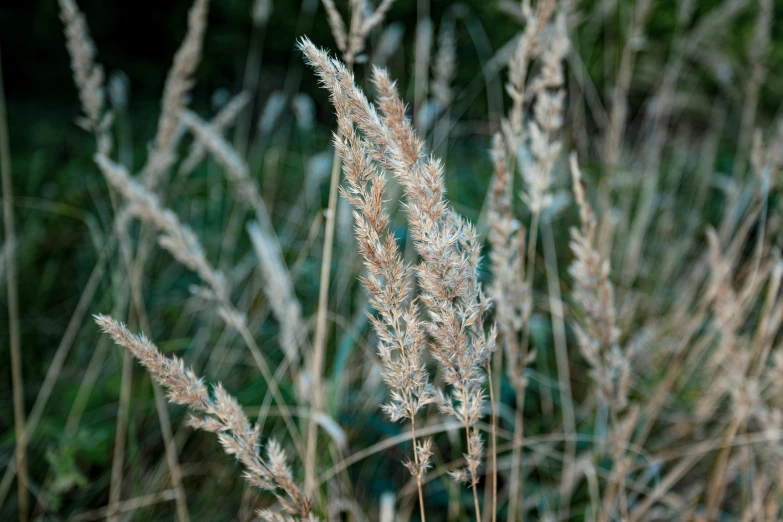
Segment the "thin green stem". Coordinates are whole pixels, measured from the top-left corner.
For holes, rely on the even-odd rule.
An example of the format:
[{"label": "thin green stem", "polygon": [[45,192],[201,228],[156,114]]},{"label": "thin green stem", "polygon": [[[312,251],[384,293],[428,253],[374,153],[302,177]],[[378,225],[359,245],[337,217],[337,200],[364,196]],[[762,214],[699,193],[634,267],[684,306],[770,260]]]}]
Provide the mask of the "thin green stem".
[{"label": "thin green stem", "polygon": [[5,95],[2,74],[2,65],[0,62],[0,176],[2,176],[2,191],[5,238],[6,284],[7,290],[13,402],[18,481],[18,510],[20,522],[26,522],[28,518],[29,505],[27,488],[28,478],[27,458],[26,454],[25,419],[24,405],[19,306],[16,270],[16,246],[15,223],[13,211],[13,190]]}]

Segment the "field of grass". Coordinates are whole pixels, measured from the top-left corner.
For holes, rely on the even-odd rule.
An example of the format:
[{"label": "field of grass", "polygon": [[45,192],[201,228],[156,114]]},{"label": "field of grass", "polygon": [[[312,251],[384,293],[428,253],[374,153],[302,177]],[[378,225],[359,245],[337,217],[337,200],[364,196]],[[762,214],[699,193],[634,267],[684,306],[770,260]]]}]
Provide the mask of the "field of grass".
[{"label": "field of grass", "polygon": [[148,3],[55,0],[0,10],[0,165],[4,225],[0,249],[0,520],[54,520],[324,520],[767,521],[783,519],[783,357],[779,348],[783,318],[780,191],[783,181],[783,75],[783,4],[774,0],[689,1],[561,0],[451,2],[443,0],[178,1],[165,8]]}]

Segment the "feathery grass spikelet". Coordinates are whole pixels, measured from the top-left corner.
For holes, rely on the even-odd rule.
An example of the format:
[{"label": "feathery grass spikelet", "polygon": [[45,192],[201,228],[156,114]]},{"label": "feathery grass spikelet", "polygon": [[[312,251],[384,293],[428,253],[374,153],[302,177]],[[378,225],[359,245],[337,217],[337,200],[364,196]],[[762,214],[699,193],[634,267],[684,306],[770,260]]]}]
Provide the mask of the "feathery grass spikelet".
[{"label": "feathery grass spikelet", "polygon": [[370,318],[379,338],[378,350],[385,367],[384,379],[392,389],[392,401],[383,408],[393,421],[407,418],[412,419],[421,407],[434,401],[422,355],[426,344],[426,339],[416,303],[410,300],[408,278],[410,268],[405,266],[395,238],[388,229],[389,218],[383,207],[383,197],[386,180],[375,167],[348,120],[340,115],[339,120],[343,139],[336,138],[335,147],[343,160],[346,185],[342,190],[343,197],[354,206],[355,234],[368,274],[362,280],[370,295],[370,304],[379,312],[380,318]]},{"label": "feathery grass spikelet", "polygon": [[196,273],[208,286],[217,300],[223,303],[228,302],[228,290],[223,276],[208,262],[202,245],[190,227],[182,223],[172,211],[161,206],[157,197],[131,176],[124,167],[114,162],[98,152],[94,159],[110,185],[120,192],[127,203],[127,213],[155,226],[161,232],[159,243],[165,249],[179,262]]},{"label": "feathery grass spikelet", "polygon": [[495,307],[495,316],[499,331],[503,339],[507,364],[508,375],[516,389],[524,389],[523,376],[523,368],[528,361],[520,361],[519,335],[530,314],[527,295],[529,290],[525,278],[524,254],[525,250],[525,230],[513,216],[511,206],[511,182],[507,159],[507,148],[501,134],[496,134],[493,144],[492,157],[494,164],[494,175],[491,187],[488,218],[489,228],[488,239],[492,248],[490,258],[494,279],[491,293]]},{"label": "feathery grass spikelet", "polygon": [[783,185],[783,118],[778,118],[773,127],[775,127],[765,145],[761,131],[755,132],[751,152],[751,164],[755,175],[763,190],[773,190]]},{"label": "feathery grass spikelet", "polygon": [[563,107],[565,96],[564,83],[563,60],[569,49],[569,41],[567,32],[565,14],[558,11],[548,33],[546,44],[538,57],[541,64],[539,72],[532,80],[528,88],[530,100],[534,98],[533,117],[528,123],[527,130],[530,152],[533,162],[520,170],[528,188],[523,192],[523,199],[535,214],[551,206],[552,199],[549,193],[551,185],[551,175],[555,160],[559,156],[562,146],[556,136],[563,123]]},{"label": "feathery grass spikelet", "polygon": [[237,195],[248,203],[253,204],[260,199],[259,189],[254,181],[250,178],[249,169],[246,163],[223,136],[216,129],[192,112],[184,109],[180,116],[180,120],[193,134],[196,139],[224,167],[226,175],[231,182],[236,185]]},{"label": "feathery grass spikelet", "polygon": [[283,450],[275,440],[271,440],[266,444],[266,456],[259,455],[260,435],[258,426],[253,427],[238,402],[218,382],[210,396],[206,386],[179,358],[163,356],[154,344],[143,335],[134,335],[121,323],[105,315],[95,315],[95,321],[104,333],[109,335],[115,343],[128,349],[159,384],[166,388],[170,402],[187,406],[205,416],[191,416],[189,423],[192,427],[216,434],[221,445],[226,453],[234,456],[245,468],[244,478],[254,486],[273,493],[287,513],[310,520],[312,507],[310,500],[304,497],[294,482]]},{"label": "feathery grass spikelet", "polygon": [[452,83],[456,72],[457,65],[456,44],[456,40],[454,32],[454,22],[449,19],[442,21],[438,35],[438,49],[432,66],[433,72],[433,79],[431,87],[433,97],[438,106],[438,110],[442,113],[450,107],[453,99]]},{"label": "feathery grass spikelet", "polygon": [[[406,195],[405,209],[408,215],[409,229],[422,262],[417,268],[421,300],[429,310],[431,319],[427,326],[431,336],[437,341],[430,346],[433,356],[441,364],[446,382],[454,388],[454,392],[440,395],[442,410],[472,428],[480,419],[484,396],[481,384],[484,379],[482,367],[494,349],[494,327],[487,337],[483,330],[483,316],[489,306],[477,277],[480,249],[475,230],[449,207],[445,199],[442,165],[437,159],[420,157],[423,146],[404,115],[404,108],[393,84],[383,70],[375,70],[372,80],[382,95],[379,102],[383,123],[387,125],[398,152],[397,165],[390,165]],[[474,444],[477,439],[471,435],[469,442],[471,480],[475,483],[477,475],[477,462],[482,450]]]},{"label": "feathery grass spikelet", "polygon": [[188,14],[188,29],[184,39],[174,57],[173,63],[167,75],[161,105],[161,112],[158,122],[157,131],[142,175],[146,187],[154,193],[162,177],[175,160],[175,148],[182,134],[178,132],[180,112],[187,106],[187,97],[194,83],[193,75],[200,61],[204,34],[206,30],[208,9],[208,0],[195,0]]},{"label": "feathery grass spikelet", "polygon": [[580,351],[591,367],[591,374],[598,388],[600,398],[614,410],[619,411],[626,407],[630,369],[630,349],[624,355],[618,343],[620,332],[615,323],[614,287],[609,280],[609,261],[602,258],[595,245],[597,224],[592,210],[585,197],[576,156],[571,155],[571,167],[573,190],[580,213],[581,228],[572,228],[570,246],[575,258],[568,270],[574,281],[573,297],[583,316],[576,330]]},{"label": "feathery grass spikelet", "polygon": [[309,64],[314,67],[323,85],[329,89],[338,117],[354,124],[362,131],[364,144],[368,147],[372,159],[395,176],[403,188],[406,198],[405,207],[411,236],[422,260],[417,269],[421,301],[430,312],[426,327],[435,342],[430,345],[431,353],[441,366],[445,382],[452,387],[450,391],[439,393],[442,411],[457,418],[466,428],[469,471],[474,492],[478,477],[477,469],[482,450],[476,425],[482,414],[484,394],[481,384],[484,380],[483,366],[494,349],[494,326],[487,336],[483,326],[483,316],[489,305],[478,281],[478,268],[480,249],[475,229],[454,212],[446,202],[442,165],[437,159],[421,157],[423,146],[404,115],[404,107],[393,84],[384,71],[376,69],[373,74],[373,82],[381,94],[379,102],[381,116],[354,84],[352,75],[343,64],[319,50],[306,38],[299,42]]},{"label": "feathery grass spikelet", "polygon": [[351,19],[348,29],[333,0],[322,0],[327,16],[327,21],[338,48],[341,52],[346,63],[352,65],[360,58],[366,44],[367,37],[372,30],[383,22],[386,14],[391,7],[395,0],[384,0],[372,11],[365,0],[351,0]]},{"label": "feathery grass spikelet", "polygon": [[538,4],[535,14],[530,9],[522,10],[526,25],[518,40],[513,53],[508,63],[509,73],[509,80],[506,86],[506,90],[512,100],[512,108],[509,118],[510,132],[507,132],[508,145],[515,151],[518,145],[517,141],[521,138],[523,131],[523,115],[526,98],[526,84],[529,64],[535,57],[538,51],[540,35],[553,13],[556,5],[555,0],[544,0]]},{"label": "feathery grass spikelet", "polygon": [[322,0],[327,16],[327,22],[329,26],[336,44],[338,48],[342,53],[346,53],[348,49],[348,38],[345,24],[333,0]]},{"label": "feathery grass spikelet", "polygon": [[417,412],[436,399],[423,358],[426,342],[426,332],[416,302],[411,300],[409,283],[411,268],[405,265],[396,240],[389,228],[389,217],[382,204],[386,182],[385,176],[375,165],[363,141],[346,115],[346,107],[336,100],[339,133],[334,135],[335,147],[342,160],[346,183],[341,189],[342,195],[354,208],[355,235],[368,275],[361,279],[370,296],[370,304],[378,311],[379,317],[369,316],[378,337],[378,352],[384,366],[383,377],[390,389],[391,400],[381,407],[393,422],[403,419],[410,419],[412,427],[412,440],[414,447],[414,459],[405,463],[417,483],[422,520],[425,516],[422,486],[423,477],[431,465],[431,439],[418,443],[415,430]]},{"label": "feathery grass spikelet", "polygon": [[111,138],[108,132],[112,118],[111,113],[105,111],[105,92],[104,88],[105,78],[103,67],[95,61],[96,50],[95,45],[90,36],[86,20],[74,0],[59,0],[60,8],[60,17],[64,25],[68,51],[71,58],[71,67],[84,115],[76,122],[84,129],[94,134],[98,142],[98,150],[107,154],[111,148]]},{"label": "feathery grass spikelet", "polygon": [[272,232],[271,220],[265,203],[260,194],[260,190],[256,181],[250,176],[249,167],[227,140],[211,126],[202,120],[194,113],[184,109],[181,115],[181,120],[193,133],[196,138],[224,168],[225,175],[234,186],[238,198],[247,203],[253,208],[260,226],[268,233]]},{"label": "feathery grass spikelet", "polygon": [[[246,107],[250,100],[250,95],[246,92],[241,92],[226,103],[209,123],[209,128],[216,133],[221,133],[232,125],[236,120],[241,111]],[[203,160],[206,153],[205,147],[201,140],[196,140],[191,146],[188,154],[179,167],[179,173],[182,175],[189,175],[198,165]]]}]

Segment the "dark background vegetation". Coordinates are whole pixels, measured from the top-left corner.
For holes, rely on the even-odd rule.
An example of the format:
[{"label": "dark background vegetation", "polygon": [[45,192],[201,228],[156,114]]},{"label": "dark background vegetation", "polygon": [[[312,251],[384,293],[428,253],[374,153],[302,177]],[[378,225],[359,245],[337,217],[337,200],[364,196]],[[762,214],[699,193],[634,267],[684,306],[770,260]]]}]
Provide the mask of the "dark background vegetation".
[{"label": "dark background vegetation", "polygon": [[[18,140],[20,134],[30,128],[66,125],[70,119],[66,111],[78,112],[78,105],[70,75],[69,63],[55,0],[5,0],[0,8],[0,39],[7,96],[14,109],[9,113],[15,131],[10,135],[18,147],[35,148],[36,142]],[[144,108],[157,104],[167,69],[185,31],[188,1],[122,0],[107,2],[100,0],[83,0],[79,5],[87,17],[91,33],[99,49],[99,58],[108,72],[121,70],[130,78],[134,103]],[[251,25],[249,0],[228,0],[211,4],[203,58],[197,76],[199,85],[194,96],[203,103],[216,88],[233,89],[240,84],[248,47]],[[294,47],[295,39],[304,33],[321,46],[332,47],[332,38],[317,0],[275,2],[271,24],[264,40],[261,96],[281,87],[292,64],[299,66],[300,58]],[[455,9],[478,22],[488,45],[495,51],[512,38],[520,26],[491,0],[431,0],[430,13],[435,23]],[[597,86],[601,87],[601,71],[609,60],[618,60],[620,50],[617,45],[632,12],[633,0],[619,0],[625,16],[615,13],[602,24],[601,33],[588,36],[601,42],[601,49],[583,57]],[[647,28],[648,39],[640,59],[665,57],[677,28],[676,17],[679,2],[658,2]],[[386,20],[404,24],[406,45],[397,61],[411,66],[416,19],[416,0],[398,0]],[[731,34],[718,35],[733,53],[725,58],[742,63],[752,35],[754,16],[750,9],[738,18]],[[463,26],[460,36],[458,84],[474,77],[482,60]],[[769,67],[773,71],[783,63],[783,46],[775,45],[783,40],[783,24],[774,23]],[[779,92],[781,79],[772,77],[773,84],[766,90],[763,108],[768,111],[778,110],[770,93]],[[697,2],[697,12],[710,10],[712,1]],[[303,82],[304,92],[318,92],[312,82]],[[596,0],[587,0],[579,3],[587,13]],[[708,76],[703,79],[710,84],[727,80]],[[783,11],[783,2],[778,1],[777,12]],[[314,9],[315,18],[304,15]]]}]

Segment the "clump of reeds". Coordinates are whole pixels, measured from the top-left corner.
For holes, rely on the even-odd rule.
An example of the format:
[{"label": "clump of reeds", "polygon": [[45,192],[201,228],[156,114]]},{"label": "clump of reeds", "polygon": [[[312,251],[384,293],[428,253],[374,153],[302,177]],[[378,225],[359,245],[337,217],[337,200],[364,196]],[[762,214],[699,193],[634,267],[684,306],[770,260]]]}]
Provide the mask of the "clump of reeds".
[{"label": "clump of reeds", "polygon": [[345,66],[305,39],[299,43],[308,61],[315,69],[322,83],[330,92],[338,117],[356,126],[362,133],[363,143],[369,150],[370,158],[395,176],[405,192],[405,205],[410,233],[422,261],[416,269],[421,292],[419,298],[429,312],[427,331],[434,341],[430,346],[431,355],[439,362],[444,381],[452,389],[439,391],[440,407],[443,412],[456,418],[466,428],[467,468],[452,471],[452,477],[472,485],[476,515],[481,518],[477,493],[478,471],[483,451],[483,443],[476,425],[481,417],[485,395],[482,387],[485,377],[483,368],[494,349],[494,327],[488,334],[484,331],[483,316],[489,306],[478,280],[480,248],[475,229],[451,209],[445,199],[442,166],[440,161],[422,156],[424,147],[405,116],[405,111],[394,84],[382,69],[373,70],[373,82],[380,94],[377,110],[354,84],[353,76]]}]

